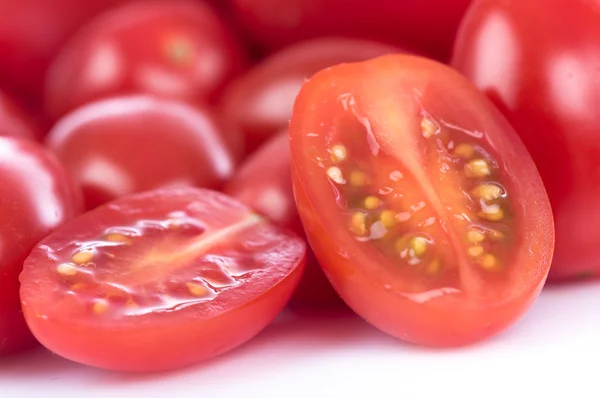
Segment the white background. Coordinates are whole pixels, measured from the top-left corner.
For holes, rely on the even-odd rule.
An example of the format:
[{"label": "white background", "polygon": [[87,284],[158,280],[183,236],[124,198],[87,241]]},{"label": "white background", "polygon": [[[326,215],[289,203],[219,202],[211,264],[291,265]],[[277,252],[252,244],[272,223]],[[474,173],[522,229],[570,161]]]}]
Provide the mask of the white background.
[{"label": "white background", "polygon": [[433,350],[407,345],[383,334],[351,314],[320,316],[301,316],[285,314],[253,340],[237,350],[197,367],[160,375],[124,375],[92,369],[69,362],[42,350],[0,361],[0,398],[35,398],[39,397],[84,398],[151,398],[292,397],[411,397],[541,397],[549,392],[562,398],[600,397],[600,281],[547,287],[532,309],[517,325],[499,336],[477,345],[457,350]]}]

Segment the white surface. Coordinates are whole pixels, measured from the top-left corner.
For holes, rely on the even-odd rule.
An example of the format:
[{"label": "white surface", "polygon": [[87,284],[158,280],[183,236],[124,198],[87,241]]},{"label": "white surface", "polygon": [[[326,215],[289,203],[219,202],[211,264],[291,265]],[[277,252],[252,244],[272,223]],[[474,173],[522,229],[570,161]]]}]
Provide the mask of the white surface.
[{"label": "white surface", "polygon": [[507,332],[484,343],[459,350],[430,350],[403,344],[381,333],[351,314],[325,317],[282,317],[252,341],[231,353],[194,368],[162,375],[123,375],[91,369],[61,359],[42,350],[0,362],[0,398],[73,397],[81,398],[228,397],[329,397],[465,397],[542,397],[550,391],[561,397],[600,397],[600,281],[566,286],[548,287],[525,318]]}]

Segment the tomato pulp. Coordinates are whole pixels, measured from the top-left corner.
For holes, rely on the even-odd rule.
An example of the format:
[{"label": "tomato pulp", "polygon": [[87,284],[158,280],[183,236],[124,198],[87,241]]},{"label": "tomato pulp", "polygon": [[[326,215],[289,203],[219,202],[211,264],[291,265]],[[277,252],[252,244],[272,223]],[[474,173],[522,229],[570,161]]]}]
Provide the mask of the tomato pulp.
[{"label": "tomato pulp", "polygon": [[190,188],[151,191],[119,199],[85,214],[41,241],[26,260],[21,278],[22,308],[31,331],[42,344],[59,355],[78,362],[101,368],[125,371],[160,371],[187,366],[223,353],[247,341],[263,329],[284,307],[300,279],[304,264],[305,244],[299,237],[270,223],[230,197],[214,191]]},{"label": "tomato pulp", "polygon": [[81,211],[81,196],[55,157],[40,145],[29,141],[4,137],[0,137],[0,297],[0,355],[14,352],[33,346],[35,341],[26,326],[20,306],[18,277],[25,259],[34,245],[45,236]]},{"label": "tomato pulp", "polygon": [[535,0],[476,1],[466,16],[458,37],[452,64],[493,100],[515,128],[530,152],[544,181],[553,209],[556,226],[556,248],[549,278],[555,280],[600,275],[600,210],[597,205],[600,197],[600,111],[597,106],[600,98],[600,2],[580,0],[556,0],[546,3],[540,13],[540,3]]},{"label": "tomato pulp", "polygon": [[483,94],[457,72],[434,61],[407,55],[393,55],[359,63],[336,66],[315,74],[303,87],[296,101],[290,127],[293,182],[300,216],[315,254],[339,294],[356,312],[378,328],[401,339],[426,345],[451,346],[472,343],[500,332],[521,316],[538,295],[546,278],[552,257],[554,234],[551,210],[541,179],[523,144],[508,123]]}]

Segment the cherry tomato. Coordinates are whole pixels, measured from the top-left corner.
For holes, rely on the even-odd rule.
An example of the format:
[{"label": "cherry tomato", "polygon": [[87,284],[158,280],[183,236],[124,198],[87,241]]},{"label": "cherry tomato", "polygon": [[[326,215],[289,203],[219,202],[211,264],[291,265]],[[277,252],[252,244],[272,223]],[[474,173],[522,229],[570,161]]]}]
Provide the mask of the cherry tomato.
[{"label": "cherry tomato", "polygon": [[87,21],[100,12],[127,0],[0,0],[0,58],[0,81],[17,90],[23,90],[30,98],[40,99],[43,85],[44,76],[51,59],[68,38],[74,33]]},{"label": "cherry tomato", "polygon": [[224,94],[221,104],[221,110],[225,119],[230,121],[244,134],[247,152],[251,152],[272,135],[288,126],[295,97],[306,78],[326,67],[344,62],[360,61],[390,53],[400,52],[397,48],[379,43],[355,39],[325,38],[300,43],[284,49],[270,57],[229,85]]},{"label": "cherry tomato", "polygon": [[19,276],[25,259],[35,244],[49,233],[81,211],[81,197],[56,158],[40,145],[34,142],[14,138],[0,137],[0,318],[0,355],[15,352],[32,346],[35,342],[25,323],[21,310],[19,299]]},{"label": "cherry tomato", "polygon": [[83,215],[43,240],[26,260],[21,278],[21,295],[23,311],[29,327],[40,342],[55,353],[80,363],[107,369],[126,371],[161,371],[190,365],[228,351],[252,338],[273,320],[285,305],[300,279],[304,264],[305,244],[299,237],[273,224],[230,197],[210,190],[190,188],[151,191],[122,198]]},{"label": "cherry tomato", "polygon": [[497,104],[522,138],[536,163],[549,194],[556,222],[556,249],[549,279],[562,279],[595,274],[600,275],[600,211],[595,210],[600,199],[600,145],[596,137],[600,135],[600,111],[595,104],[600,102],[600,3],[581,0],[555,0],[545,3],[542,13],[539,8],[540,4],[534,0],[477,1],[469,12],[461,29],[452,64],[469,78]]},{"label": "cherry tomato", "polygon": [[296,102],[290,127],[293,182],[300,216],[315,254],[339,294],[353,310],[381,330],[406,341],[432,346],[456,346],[475,342],[499,332],[514,322],[535,300],[546,278],[552,257],[554,234],[551,210],[543,184],[532,160],[513,129],[487,98],[457,72],[435,61],[407,55],[391,55],[359,63],[336,66],[320,72],[304,85]]},{"label": "cherry tomato", "polygon": [[[274,136],[262,146],[243,163],[233,178],[225,187],[223,191],[258,212],[266,216],[280,226],[291,229],[301,236],[305,235],[297,210],[292,187],[288,130],[284,129]],[[291,304],[300,309],[318,309],[322,307],[329,307],[339,304],[341,300],[323,273],[312,252],[308,250],[306,270],[300,283],[293,296]]]},{"label": "cherry tomato", "polygon": [[41,134],[40,128],[35,120],[23,109],[21,105],[14,101],[7,93],[0,91],[0,136],[4,136],[13,137],[31,140],[37,140],[40,138]]},{"label": "cherry tomato", "polygon": [[211,188],[218,188],[233,175],[235,164],[234,159],[215,121],[207,111],[178,101],[142,96],[129,96],[103,100],[83,106],[59,121],[47,137],[47,144],[57,155],[75,181],[82,186],[86,207],[90,209],[121,196],[136,192],[167,186],[195,186]]},{"label": "cherry tomato", "polygon": [[79,105],[111,95],[135,93],[149,93],[196,102],[212,99],[229,79],[241,71],[244,61],[242,50],[212,8],[203,2],[194,0],[144,0],[126,4],[100,16],[78,33],[64,48],[51,67],[46,84],[46,110],[49,115],[58,118]]},{"label": "cherry tomato", "polygon": [[459,22],[471,0],[372,0],[367,2],[359,0],[288,0],[282,8],[280,0],[228,0],[233,10],[248,30],[262,46],[270,49],[279,48],[306,39],[325,36],[342,36],[380,40],[408,47],[444,60],[448,58]]}]

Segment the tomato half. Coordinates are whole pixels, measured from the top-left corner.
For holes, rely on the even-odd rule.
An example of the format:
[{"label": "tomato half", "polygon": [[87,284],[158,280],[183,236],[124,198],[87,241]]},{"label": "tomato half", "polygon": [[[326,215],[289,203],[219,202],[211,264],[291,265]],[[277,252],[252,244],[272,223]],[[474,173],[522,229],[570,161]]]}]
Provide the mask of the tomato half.
[{"label": "tomato half", "polygon": [[4,136],[13,137],[31,140],[39,140],[41,136],[41,132],[37,122],[16,102],[6,93],[0,90],[0,136]]},{"label": "tomato half", "polygon": [[540,13],[540,3],[534,0],[476,1],[466,17],[459,36],[452,64],[469,78],[497,104],[522,138],[536,163],[549,194],[556,222],[556,249],[549,279],[561,279],[600,274],[600,211],[597,206],[600,196],[600,143],[597,138],[600,134],[600,111],[596,105],[600,100],[600,2],[579,0],[556,0],[546,3]]},{"label": "tomato half", "polygon": [[220,127],[208,111],[177,101],[146,96],[129,96],[102,100],[86,105],[74,111],[59,121],[47,136],[47,144],[57,155],[73,178],[82,187],[87,208],[91,209],[112,199],[132,193],[167,186],[196,186],[210,188],[218,188],[234,174],[235,159],[223,136]]},{"label": "tomato half", "polygon": [[526,311],[541,290],[551,263],[554,238],[552,214],[545,190],[533,162],[513,129],[482,93],[454,70],[432,60],[406,55],[392,55],[360,63],[336,66],[316,74],[302,89],[296,102],[290,128],[293,181],[299,212],[313,250],[335,288],[352,309],[378,328],[401,339],[425,345],[450,346],[472,343],[505,329]]},{"label": "tomato half", "polygon": [[283,8],[280,0],[228,0],[232,9],[258,43],[267,48],[279,48],[306,39],[327,36],[342,36],[380,40],[403,46],[407,45],[412,49],[429,54],[444,60],[448,58],[459,22],[471,0],[373,0],[366,2],[362,0],[287,0]]},{"label": "tomato half", "polygon": [[0,0],[0,60],[0,81],[36,100],[41,99],[44,76],[49,65],[55,54],[68,38],[73,34],[86,22],[100,12],[127,0]]},{"label": "tomato half", "polygon": [[46,112],[56,119],[78,106],[96,99],[118,94],[147,93],[195,102],[201,102],[213,99],[228,80],[241,71],[245,62],[242,50],[217,14],[208,4],[194,0],[144,0],[126,4],[100,16],[89,24],[67,43],[51,66],[46,83]]},{"label": "tomato half", "polygon": [[271,322],[285,305],[301,277],[306,245],[299,237],[270,223],[237,201],[217,192],[201,189],[183,188],[153,191],[122,198],[83,215],[40,242],[26,260],[21,278],[21,295],[23,311],[29,327],[40,342],[59,355],[84,364],[107,369],[126,371],[161,371],[190,365],[228,351],[252,338]]},{"label": "tomato half", "polygon": [[49,233],[82,211],[81,196],[55,157],[40,145],[34,142],[14,138],[0,137],[0,355],[15,352],[32,346],[35,342],[25,323],[19,302],[19,283],[18,278],[23,266],[23,262],[35,244]]},{"label": "tomato half", "polygon": [[341,63],[365,60],[386,54],[401,52],[398,48],[376,42],[354,39],[332,38],[321,38],[300,43],[286,48],[274,54],[231,83],[225,91],[221,103],[221,114],[244,134],[247,151],[252,152],[271,136],[280,130],[288,127],[295,98],[306,78],[324,68]]},{"label": "tomato half", "polygon": [[[284,129],[274,136],[249,157],[244,162],[231,180],[225,187],[223,191],[283,227],[291,229],[300,236],[305,235],[297,210],[292,187],[290,161],[289,138],[288,130]],[[318,309],[340,304],[339,297],[323,273],[310,248],[307,257],[307,266],[302,279],[292,299],[291,303],[294,307],[302,309]]]}]

